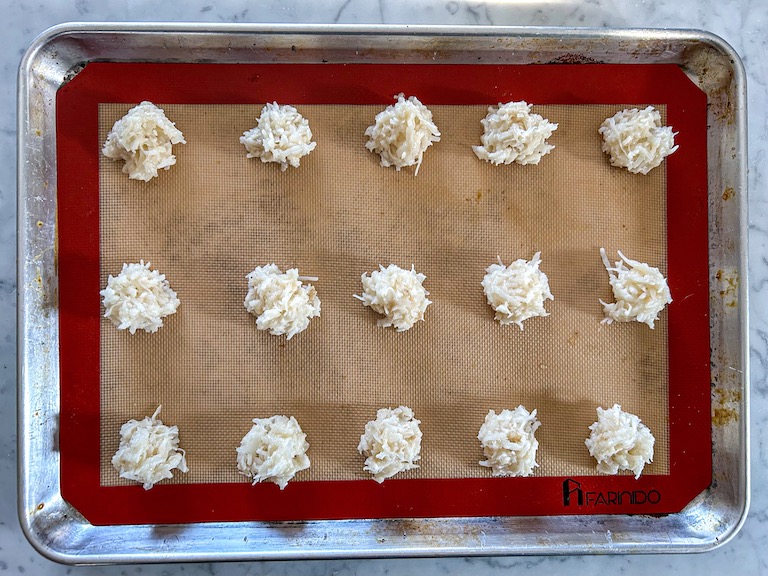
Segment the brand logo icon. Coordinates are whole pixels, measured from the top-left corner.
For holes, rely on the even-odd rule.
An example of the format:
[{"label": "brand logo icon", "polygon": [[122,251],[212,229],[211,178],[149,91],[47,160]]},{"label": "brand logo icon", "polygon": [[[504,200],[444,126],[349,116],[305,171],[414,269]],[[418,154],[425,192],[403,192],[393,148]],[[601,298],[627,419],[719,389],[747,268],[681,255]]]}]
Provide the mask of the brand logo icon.
[{"label": "brand logo icon", "polygon": [[569,506],[571,503],[571,499],[572,495],[576,494],[576,501],[577,505],[582,506],[584,502],[583,492],[580,483],[571,479],[566,479],[563,483],[562,487],[563,493],[563,502],[564,506]]},{"label": "brand logo icon", "polygon": [[661,493],[654,489],[650,490],[616,491],[588,491],[582,488],[582,483],[567,477],[562,484],[563,506],[599,506],[657,504],[661,499]]}]

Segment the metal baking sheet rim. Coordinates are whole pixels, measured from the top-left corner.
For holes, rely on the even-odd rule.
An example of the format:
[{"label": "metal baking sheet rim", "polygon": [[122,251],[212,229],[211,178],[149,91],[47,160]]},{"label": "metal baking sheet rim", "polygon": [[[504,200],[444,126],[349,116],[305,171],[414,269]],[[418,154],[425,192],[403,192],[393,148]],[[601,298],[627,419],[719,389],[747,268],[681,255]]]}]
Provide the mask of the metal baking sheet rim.
[{"label": "metal baking sheet rim", "polygon": [[[493,27],[124,23],[71,23],[48,29],[31,44],[20,64],[18,83],[18,499],[21,530],[42,555],[66,564],[277,559],[619,553],[700,552],[720,546],[738,533],[749,507],[749,369],[747,272],[746,91],[744,67],[735,51],[720,38],[704,31],[683,30]],[[708,96],[710,291],[713,428],[713,484],[680,513],[661,517],[604,515],[578,516],[221,523],[151,526],[92,526],[60,496],[57,433],[59,415],[56,238],[55,92],[90,61],[263,62],[287,59],[296,62],[347,61],[388,62],[484,62],[524,64],[559,62],[676,63]]]}]

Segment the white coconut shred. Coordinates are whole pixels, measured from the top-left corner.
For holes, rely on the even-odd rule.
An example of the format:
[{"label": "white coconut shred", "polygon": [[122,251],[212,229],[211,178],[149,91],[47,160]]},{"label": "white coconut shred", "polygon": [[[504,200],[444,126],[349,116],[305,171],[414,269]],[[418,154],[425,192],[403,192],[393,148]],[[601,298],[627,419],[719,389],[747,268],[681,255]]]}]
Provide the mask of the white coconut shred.
[{"label": "white coconut shred", "polygon": [[598,130],[603,138],[602,150],[610,155],[610,161],[613,166],[626,168],[629,172],[645,174],[659,165],[668,156],[675,152],[678,148],[674,143],[674,136],[678,133],[673,133],[672,128],[668,126],[661,126],[661,115],[652,105],[642,110],[634,108],[622,110],[604,121]]},{"label": "white coconut shred", "polygon": [[163,326],[163,318],[175,313],[180,303],[176,293],[172,290],[165,276],[156,270],[150,270],[150,263],[141,260],[140,263],[124,264],[120,273],[115,277],[109,274],[107,286],[100,293],[103,298],[103,304],[106,310],[104,315],[120,330],[128,330],[133,335],[138,329],[153,333]]},{"label": "white coconut shred", "polygon": [[489,107],[487,116],[481,122],[485,130],[481,138],[482,145],[472,147],[476,156],[495,165],[515,163],[523,165],[539,163],[542,157],[551,152],[555,147],[546,141],[558,127],[557,123],[552,123],[538,114],[529,113],[532,106],[524,101],[503,103]]},{"label": "white coconut shred", "polygon": [[188,470],[184,450],[179,448],[178,428],[174,426],[167,426],[157,417],[163,406],[159,406],[151,417],[146,417],[140,421],[130,420],[121,426],[119,447],[110,462],[122,478],[142,483],[145,490],[151,489],[156,482],[173,477],[172,471],[176,469],[185,474]]},{"label": "white coconut shred", "polygon": [[495,317],[502,325],[515,324],[522,330],[524,321],[529,318],[548,316],[544,306],[546,300],[555,300],[550,290],[547,275],[539,269],[541,261],[540,252],[536,252],[531,260],[519,259],[513,262],[509,266],[505,266],[500,257],[497,264],[489,266],[481,283],[488,302],[495,312]]},{"label": "white coconut shred", "polygon": [[123,172],[128,174],[129,178],[146,182],[157,176],[160,169],[167,170],[176,163],[176,158],[172,151],[172,145],[186,143],[182,133],[165,115],[163,110],[147,100],[132,109],[122,118],[114,124],[106,139],[102,151],[105,156],[114,160],[124,160]]},{"label": "white coconut shred", "polygon": [[608,325],[614,321],[624,322],[635,321],[644,323],[653,329],[659,314],[672,300],[667,282],[659,269],[638,261],[627,258],[618,250],[618,254],[621,259],[611,266],[604,249],[600,248],[601,259],[610,277],[610,283],[616,303],[599,302],[603,305],[605,317],[601,322]]},{"label": "white coconut shred", "polygon": [[606,410],[601,407],[597,408],[598,420],[589,427],[591,432],[585,443],[591,456],[597,460],[597,471],[603,474],[614,475],[623,470],[628,470],[634,473],[636,478],[640,477],[645,465],[651,463],[653,459],[655,439],[651,432],[636,415],[622,411],[620,405],[616,404],[611,408]]},{"label": "white coconut shred", "polygon": [[415,462],[420,459],[420,454],[422,433],[419,427],[420,421],[414,418],[414,413],[409,407],[401,406],[395,409],[384,408],[377,411],[376,419],[367,423],[357,450],[366,457],[364,470],[370,473],[377,482],[381,483],[386,479],[404,471],[419,468]]},{"label": "white coconut shred", "polygon": [[536,418],[536,410],[529,412],[524,406],[520,405],[514,410],[505,409],[497,415],[493,409],[486,415],[484,423],[479,430],[478,437],[486,460],[480,461],[480,466],[491,468],[493,476],[530,476],[538,465],[535,460],[538,447],[538,442],[534,434],[541,424]]},{"label": "white coconut shred", "polygon": [[380,155],[381,165],[385,167],[394,166],[398,172],[402,167],[416,166],[415,175],[418,174],[424,152],[434,143],[440,141],[440,132],[432,120],[432,112],[413,95],[406,99],[402,93],[394,97],[397,102],[376,115],[374,124],[366,129],[365,134],[369,139],[365,145],[367,149]]},{"label": "white coconut shred", "polygon": [[313,285],[302,283],[306,281],[317,281],[317,277],[300,277],[297,268],[290,269],[283,273],[275,263],[264,266],[259,266],[247,275],[249,290],[244,301],[244,306],[248,312],[257,317],[256,323],[259,330],[267,330],[273,335],[287,335],[288,340],[308,327],[311,319],[320,315],[320,300]]},{"label": "white coconut shred", "polygon": [[254,484],[265,481],[275,482],[282,491],[298,472],[309,468],[311,462],[306,454],[309,447],[305,434],[293,416],[276,415],[269,418],[254,418],[251,430],[243,437],[240,446],[236,449],[238,470],[244,475],[252,479]]},{"label": "white coconut shred", "polygon": [[313,136],[307,120],[299,113],[295,107],[288,105],[279,105],[275,101],[264,106],[257,121],[256,127],[244,132],[239,141],[245,146],[248,158],[258,157],[264,163],[279,163],[283,172],[290,166],[296,168],[300,167],[300,160],[314,150],[317,144],[311,140]]},{"label": "white coconut shred", "polygon": [[353,296],[362,301],[364,306],[370,307],[376,312],[386,317],[377,321],[378,326],[383,327],[394,326],[398,332],[406,331],[414,326],[417,321],[422,321],[427,307],[432,302],[426,297],[430,294],[422,285],[427,276],[416,272],[414,266],[409,270],[402,269],[393,263],[385,268],[381,265],[379,270],[371,272],[370,277],[364,273],[361,277],[363,288],[363,294]]}]

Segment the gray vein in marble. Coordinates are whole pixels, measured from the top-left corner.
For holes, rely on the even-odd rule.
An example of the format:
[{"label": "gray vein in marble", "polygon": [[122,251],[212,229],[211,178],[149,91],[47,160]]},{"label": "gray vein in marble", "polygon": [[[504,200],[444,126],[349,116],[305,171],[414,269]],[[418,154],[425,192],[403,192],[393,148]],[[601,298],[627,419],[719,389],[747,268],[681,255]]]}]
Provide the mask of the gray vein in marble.
[{"label": "gray vein in marble", "polygon": [[345,1],[339,8],[333,20],[334,23],[339,23],[342,15],[345,9],[351,4],[352,0],[345,0]]}]

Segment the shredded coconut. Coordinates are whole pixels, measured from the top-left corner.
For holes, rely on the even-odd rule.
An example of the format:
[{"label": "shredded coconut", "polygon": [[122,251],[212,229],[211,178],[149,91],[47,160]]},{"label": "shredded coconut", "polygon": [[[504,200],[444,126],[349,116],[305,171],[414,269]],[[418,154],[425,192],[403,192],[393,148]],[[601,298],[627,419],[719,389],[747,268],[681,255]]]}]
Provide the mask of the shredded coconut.
[{"label": "shredded coconut", "polygon": [[631,470],[639,478],[645,465],[652,462],[655,439],[651,432],[636,415],[622,411],[620,405],[616,404],[611,408],[605,411],[601,406],[597,408],[598,420],[589,427],[591,431],[590,435],[585,442],[591,456],[597,460],[597,469],[599,473],[614,475],[621,470]]},{"label": "shredded coconut", "polygon": [[102,151],[105,156],[114,160],[124,160],[123,172],[128,174],[130,179],[148,181],[157,176],[160,169],[168,170],[177,161],[172,152],[172,144],[186,144],[183,135],[165,115],[163,110],[147,100],[132,109],[122,118],[115,123],[108,135]]},{"label": "shredded coconut", "polygon": [[401,93],[394,97],[398,101],[375,116],[375,125],[368,127],[364,134],[370,138],[366,144],[367,149],[380,155],[381,165],[385,167],[394,166],[398,172],[403,167],[416,165],[415,175],[417,175],[422,161],[423,153],[434,143],[440,141],[440,132],[432,120],[432,112],[414,96],[404,99],[404,95]]},{"label": "shredded coconut", "polygon": [[243,438],[237,450],[238,469],[243,474],[253,479],[253,484],[265,481],[275,482],[282,491],[291,479],[300,471],[309,468],[311,462],[306,454],[309,447],[306,437],[295,418],[281,415],[276,415],[269,418],[253,419],[253,427]]},{"label": "shredded coconut", "polygon": [[280,163],[282,172],[286,170],[289,165],[295,168],[299,167],[301,158],[309,154],[316,146],[316,142],[312,142],[312,133],[307,120],[291,105],[279,105],[274,102],[265,105],[257,121],[257,126],[243,133],[239,140],[245,147],[247,151],[247,158],[259,157],[262,162],[269,162]]},{"label": "shredded coconut", "polygon": [[547,143],[547,140],[558,127],[558,123],[553,123],[539,115],[530,113],[531,106],[524,101],[489,106],[487,115],[481,122],[484,127],[484,133],[481,138],[482,146],[472,146],[473,150],[477,157],[496,165],[516,162],[523,165],[530,164],[538,164],[542,157],[554,149],[553,145]]},{"label": "shredded coconut", "polygon": [[486,415],[484,424],[480,428],[478,435],[486,460],[478,462],[482,466],[492,468],[492,476],[530,476],[538,465],[535,460],[538,447],[538,442],[534,436],[541,423],[536,418],[536,409],[531,414],[522,404],[513,411],[505,409],[498,415],[493,409]]},{"label": "shredded coconut", "polygon": [[293,268],[283,274],[276,264],[257,267],[247,275],[249,290],[244,301],[244,305],[247,311],[257,317],[257,329],[268,330],[273,335],[287,335],[288,340],[308,327],[310,319],[320,315],[320,300],[313,285],[302,283],[302,281],[316,281],[317,277],[300,277],[297,269]]},{"label": "shredded coconut", "polygon": [[[604,265],[610,276],[610,283],[616,303],[599,302],[603,305],[605,316],[602,323],[609,324],[614,321],[625,322],[636,321],[647,324],[652,330],[659,313],[672,301],[667,281],[658,269],[647,264],[627,258],[618,250],[618,254],[621,260],[616,262],[615,266],[611,267],[604,249],[600,247],[600,252]],[[632,268],[627,268],[626,262]]]},{"label": "shredded coconut", "polygon": [[665,158],[675,152],[678,148],[674,143],[674,136],[678,133],[673,133],[671,127],[667,126],[662,127],[660,112],[651,106],[641,110],[635,108],[622,110],[604,121],[598,131],[603,137],[602,151],[610,155],[610,161],[613,166],[626,168],[629,172],[646,174],[661,163]]},{"label": "shredded coconut", "polygon": [[139,264],[124,264],[117,277],[109,276],[107,286],[100,293],[103,297],[103,304],[106,310],[104,317],[108,318],[120,330],[128,329],[133,335],[139,328],[154,334],[163,324],[162,318],[175,313],[181,302],[171,288],[164,275],[155,270],[150,270],[150,264],[141,260]]},{"label": "shredded coconut", "polygon": [[111,461],[113,466],[122,478],[142,483],[145,490],[151,489],[156,482],[173,477],[172,470],[177,469],[183,473],[188,471],[185,456],[185,451],[179,448],[178,428],[174,426],[167,426],[157,417],[163,406],[159,406],[151,417],[146,417],[140,421],[130,420],[121,426],[119,447]]},{"label": "shredded coconut", "polygon": [[416,272],[413,266],[410,271],[403,269],[391,263],[386,269],[380,265],[380,270],[371,272],[370,277],[366,274],[362,274],[363,295],[353,295],[375,311],[386,317],[377,321],[378,326],[383,327],[394,326],[398,332],[405,331],[413,327],[416,322],[424,320],[424,312],[431,301],[426,298],[429,294],[422,284],[427,276]]},{"label": "shredded coconut", "polygon": [[366,457],[364,470],[371,473],[374,479],[380,483],[400,472],[418,468],[415,462],[420,459],[420,453],[422,433],[419,427],[420,421],[414,418],[413,411],[404,405],[394,409],[383,408],[378,410],[376,420],[368,422],[365,427],[365,431],[360,440],[358,451]]},{"label": "shredded coconut", "polygon": [[548,279],[545,273],[539,270],[540,261],[540,252],[536,252],[530,262],[520,258],[508,266],[504,265],[500,258],[498,264],[494,264],[487,268],[482,284],[488,303],[495,311],[495,317],[502,325],[517,324],[522,331],[523,326],[522,322],[528,318],[549,315],[544,308],[544,304],[547,299],[554,300],[549,288]]}]

